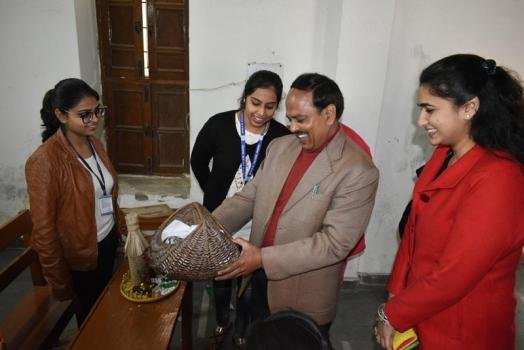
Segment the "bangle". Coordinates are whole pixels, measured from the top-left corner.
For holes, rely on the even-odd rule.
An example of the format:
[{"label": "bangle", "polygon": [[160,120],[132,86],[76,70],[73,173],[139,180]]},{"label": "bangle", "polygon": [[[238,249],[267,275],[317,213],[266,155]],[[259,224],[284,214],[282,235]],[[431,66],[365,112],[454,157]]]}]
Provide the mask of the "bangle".
[{"label": "bangle", "polygon": [[389,321],[385,313],[385,303],[380,304],[377,311],[377,321],[389,324]]}]

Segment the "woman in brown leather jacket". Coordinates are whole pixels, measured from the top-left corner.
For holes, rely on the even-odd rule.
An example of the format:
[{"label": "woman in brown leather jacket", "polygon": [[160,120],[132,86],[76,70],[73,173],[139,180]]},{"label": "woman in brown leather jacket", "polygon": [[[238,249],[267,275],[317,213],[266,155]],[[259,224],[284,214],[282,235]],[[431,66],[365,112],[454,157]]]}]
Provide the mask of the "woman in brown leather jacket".
[{"label": "woman in brown leather jacket", "polygon": [[101,143],[94,136],[99,123],[104,116],[106,108],[100,105],[98,93],[81,79],[64,79],[46,93],[40,113],[44,129],[42,136],[43,142],[26,162],[26,177],[33,225],[32,246],[38,254],[44,274],[56,298],[62,300],[76,297],[79,303],[78,324],[82,323],[94,303],[112,275],[119,237],[116,220],[117,175]]}]

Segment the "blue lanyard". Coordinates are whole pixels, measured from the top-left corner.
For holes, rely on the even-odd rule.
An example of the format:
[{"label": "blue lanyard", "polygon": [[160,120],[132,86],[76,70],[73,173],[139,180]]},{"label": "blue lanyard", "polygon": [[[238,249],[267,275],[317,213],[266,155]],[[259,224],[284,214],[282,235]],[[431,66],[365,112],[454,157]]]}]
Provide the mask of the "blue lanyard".
[{"label": "blue lanyard", "polygon": [[102,170],[98,162],[96,155],[96,153],[90,141],[88,140],[89,145],[93,156],[96,163],[97,167],[100,177],[95,173],[89,165],[77,151],[65,134],[64,135],[69,144],[77,155],[80,160],[84,165],[95,177],[98,181],[100,185],[103,192],[104,196],[107,196],[106,186],[105,185],[105,181]]},{"label": "blue lanyard", "polygon": [[254,156],[248,173],[246,175],[246,145],[245,126],[244,113],[242,110],[240,121],[240,128],[241,150],[241,159],[242,173],[244,184],[245,184],[252,180],[253,176],[253,173],[259,157],[263,140],[266,133],[268,129],[267,127],[261,134],[256,147]]}]

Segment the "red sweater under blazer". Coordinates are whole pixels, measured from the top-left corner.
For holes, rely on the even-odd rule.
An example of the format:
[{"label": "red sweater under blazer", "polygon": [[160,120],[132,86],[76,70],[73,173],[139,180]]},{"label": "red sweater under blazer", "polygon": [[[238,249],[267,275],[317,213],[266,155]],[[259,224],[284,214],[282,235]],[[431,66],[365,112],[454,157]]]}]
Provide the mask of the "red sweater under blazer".
[{"label": "red sweater under blazer", "polygon": [[394,328],[402,331],[415,326],[423,349],[477,349],[513,349],[515,345],[515,313],[516,303],[514,295],[516,271],[524,243],[524,166],[502,154],[491,152],[479,146],[475,146],[467,153],[435,179],[436,174],[443,164],[448,148],[440,147],[436,149],[415,186],[413,194],[413,205],[406,232],[399,249],[388,286],[388,291],[395,296],[386,304],[386,313]]}]

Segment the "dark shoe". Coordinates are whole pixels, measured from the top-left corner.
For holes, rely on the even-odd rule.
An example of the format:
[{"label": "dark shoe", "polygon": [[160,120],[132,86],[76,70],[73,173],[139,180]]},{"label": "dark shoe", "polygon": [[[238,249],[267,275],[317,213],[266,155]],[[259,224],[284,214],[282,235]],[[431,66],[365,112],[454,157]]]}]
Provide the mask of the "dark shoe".
[{"label": "dark shoe", "polygon": [[247,349],[246,342],[246,338],[242,337],[234,336],[233,338],[234,348],[238,350],[243,350]]},{"label": "dark shoe", "polygon": [[232,325],[230,322],[227,326],[216,326],[212,336],[209,337],[209,344],[208,349],[210,350],[214,350],[219,348],[223,343],[226,335]]}]

